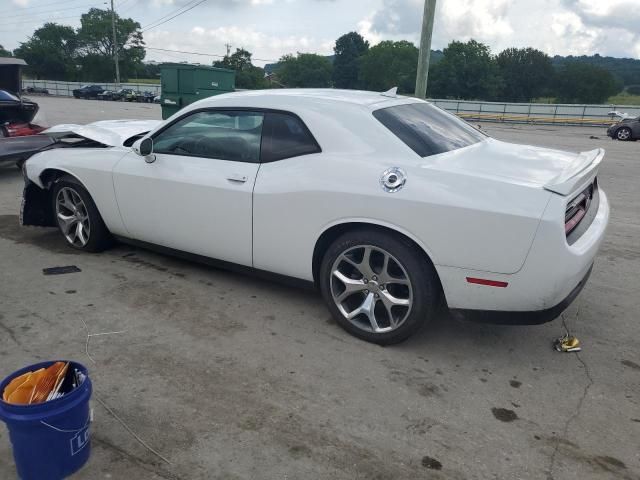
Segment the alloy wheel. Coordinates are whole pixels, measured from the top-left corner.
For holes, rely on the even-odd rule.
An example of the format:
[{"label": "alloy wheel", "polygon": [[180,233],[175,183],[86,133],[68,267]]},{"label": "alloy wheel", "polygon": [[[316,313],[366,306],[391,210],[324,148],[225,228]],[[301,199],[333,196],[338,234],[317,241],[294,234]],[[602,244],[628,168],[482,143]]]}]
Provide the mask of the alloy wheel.
[{"label": "alloy wheel", "polygon": [[628,129],[624,128],[618,131],[617,136],[619,140],[628,140],[630,136],[630,132]]},{"label": "alloy wheel", "polygon": [[413,303],[413,288],[406,270],[396,258],[382,248],[370,245],[359,245],[348,249],[338,256],[331,269],[330,289],[333,300],[339,311],[351,324],[365,331],[377,333],[386,333],[396,330],[405,322],[411,311]]},{"label": "alloy wheel", "polygon": [[56,199],[56,216],[58,224],[64,236],[71,245],[78,247],[82,247],[86,246],[90,238],[91,226],[88,211],[84,202],[78,193],[73,189],[69,187],[64,187],[59,190]]}]

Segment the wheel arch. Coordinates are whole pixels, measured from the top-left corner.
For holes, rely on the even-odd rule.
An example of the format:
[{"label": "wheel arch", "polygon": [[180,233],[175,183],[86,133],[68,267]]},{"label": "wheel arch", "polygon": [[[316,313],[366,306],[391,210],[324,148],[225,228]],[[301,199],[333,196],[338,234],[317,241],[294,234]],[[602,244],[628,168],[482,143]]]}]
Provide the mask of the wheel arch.
[{"label": "wheel arch", "polygon": [[22,221],[22,225],[43,226],[50,226],[52,227],[56,225],[51,204],[51,188],[55,181],[64,176],[69,176],[73,178],[86,189],[82,180],[72,173],[64,169],[52,167],[43,169],[38,176],[39,185],[35,182],[28,183],[23,194]]},{"label": "wheel arch", "polygon": [[312,262],[312,271],[314,284],[318,287],[319,273],[323,256],[331,244],[340,236],[347,232],[366,229],[371,229],[390,234],[400,238],[412,245],[421,256],[433,267],[440,292],[443,292],[442,285],[435,264],[434,259],[427,247],[410,233],[396,226],[359,219],[340,222],[327,226],[318,238],[314,247]]}]

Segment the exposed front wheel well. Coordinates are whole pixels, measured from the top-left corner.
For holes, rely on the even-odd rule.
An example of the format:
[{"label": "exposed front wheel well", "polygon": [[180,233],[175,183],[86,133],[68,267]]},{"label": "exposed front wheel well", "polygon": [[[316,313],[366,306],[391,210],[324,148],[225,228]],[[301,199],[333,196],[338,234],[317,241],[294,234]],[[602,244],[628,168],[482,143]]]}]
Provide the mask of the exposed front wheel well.
[{"label": "exposed front wheel well", "polygon": [[[435,268],[432,260],[422,247],[409,237],[398,231],[388,227],[362,222],[350,222],[333,226],[324,232],[317,241],[314,249],[312,263],[312,269],[314,284],[318,286],[320,268],[324,255],[333,242],[339,237],[344,234],[351,231],[370,230],[374,230],[390,234],[410,245],[425,261]],[[439,277],[437,280],[440,292],[442,295],[442,287]]]},{"label": "exposed front wheel well", "polygon": [[51,197],[52,191],[52,187],[57,180],[65,176],[71,177],[76,181],[81,184],[77,178],[64,171],[55,169],[46,169],[40,175],[40,179],[44,188],[40,188],[34,183],[28,183],[24,192],[22,215],[22,219],[23,225],[42,226],[47,226],[52,227],[56,225],[53,211],[51,207],[52,201]]},{"label": "exposed front wheel well", "polygon": [[74,177],[67,172],[61,170],[55,169],[45,169],[40,175],[41,182],[45,189],[49,190],[55,181],[64,176],[69,176]]}]

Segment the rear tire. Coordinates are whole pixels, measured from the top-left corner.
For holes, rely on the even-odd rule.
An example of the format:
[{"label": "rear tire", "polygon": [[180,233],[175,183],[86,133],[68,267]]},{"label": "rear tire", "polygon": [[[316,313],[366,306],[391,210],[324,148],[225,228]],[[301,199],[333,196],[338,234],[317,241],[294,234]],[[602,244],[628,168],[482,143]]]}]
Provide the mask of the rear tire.
[{"label": "rear tire", "polygon": [[72,247],[79,250],[94,253],[103,251],[113,245],[113,239],[89,193],[77,179],[69,175],[65,175],[55,182],[52,188],[52,210],[55,222],[66,241]]},{"label": "rear tire", "polygon": [[324,299],[331,313],[339,325],[353,335],[366,341],[382,345],[399,343],[413,335],[433,317],[439,304],[439,285],[434,266],[417,247],[402,237],[372,229],[364,229],[343,234],[331,244],[324,255],[319,274],[319,285]]},{"label": "rear tire", "polygon": [[632,136],[632,132],[630,128],[626,127],[621,127],[623,128],[618,129],[616,133],[616,138],[621,141],[627,141],[631,140]]}]

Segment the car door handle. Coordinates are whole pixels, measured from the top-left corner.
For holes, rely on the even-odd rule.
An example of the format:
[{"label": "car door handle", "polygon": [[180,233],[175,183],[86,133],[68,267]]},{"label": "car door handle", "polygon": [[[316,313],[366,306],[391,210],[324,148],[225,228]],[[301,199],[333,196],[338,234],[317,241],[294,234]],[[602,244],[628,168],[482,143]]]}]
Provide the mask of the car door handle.
[{"label": "car door handle", "polygon": [[247,181],[247,177],[243,175],[237,174],[233,174],[226,178],[231,182],[238,183],[244,183]]}]

